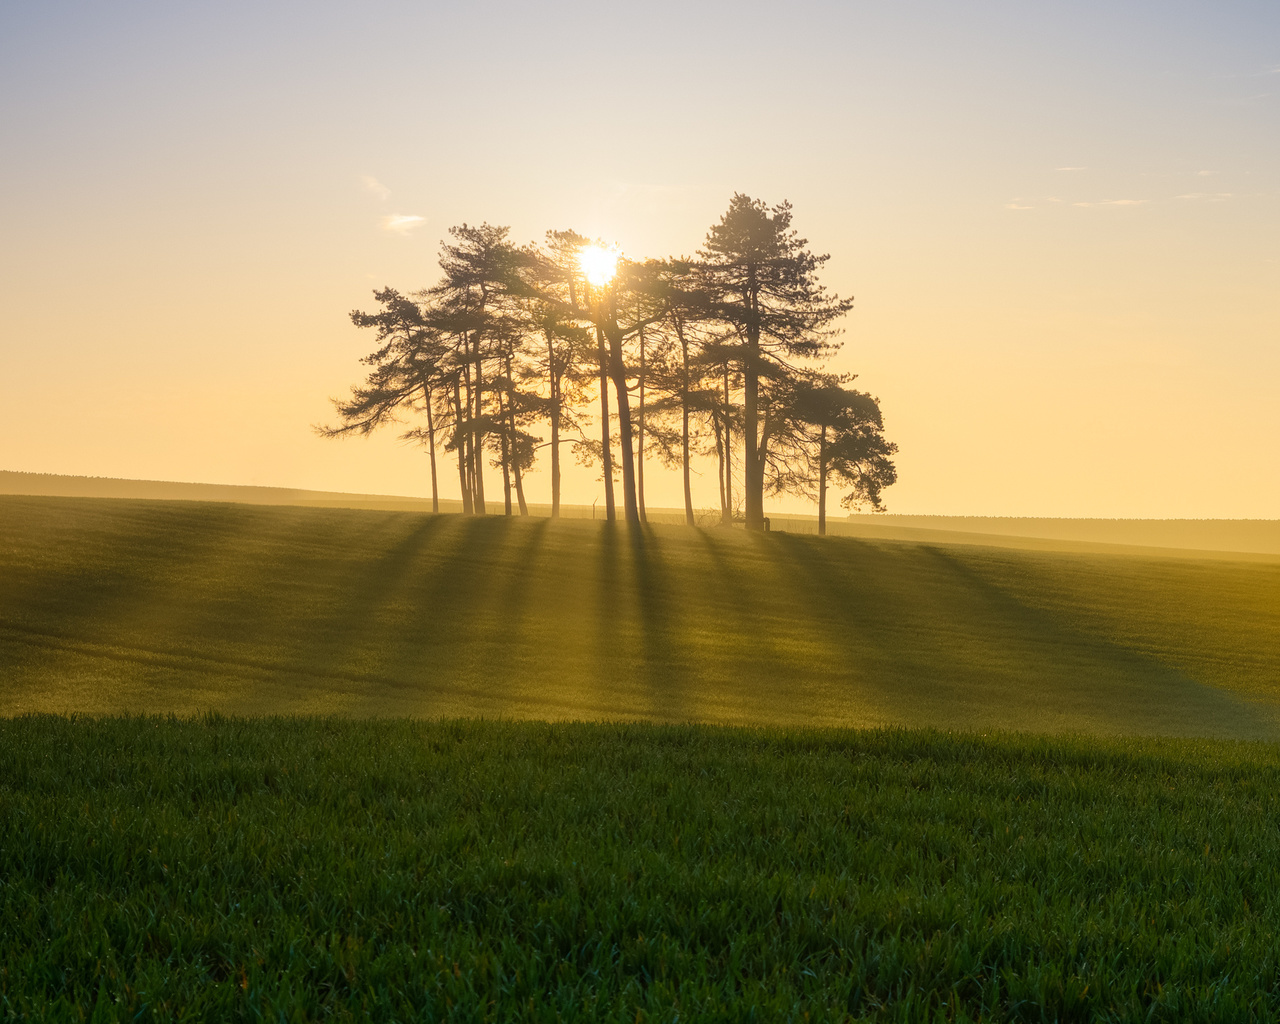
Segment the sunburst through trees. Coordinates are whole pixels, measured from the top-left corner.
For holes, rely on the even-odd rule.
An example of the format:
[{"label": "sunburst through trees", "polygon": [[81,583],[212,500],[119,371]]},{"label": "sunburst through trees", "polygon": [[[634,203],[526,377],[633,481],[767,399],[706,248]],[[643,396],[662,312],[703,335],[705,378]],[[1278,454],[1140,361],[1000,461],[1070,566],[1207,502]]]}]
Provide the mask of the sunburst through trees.
[{"label": "sunburst through trees", "polygon": [[442,246],[440,282],[408,296],[390,288],[374,292],[379,310],[350,314],[356,326],[376,330],[376,348],[362,360],[370,369],[348,397],[334,401],[340,422],[316,429],[324,436],[365,435],[383,424],[412,422],[401,436],[422,443],[429,453],[433,508],[439,511],[439,451],[455,462],[464,513],[483,514],[490,509],[483,482],[486,463],[501,474],[504,514],[529,513],[524,479],[542,453],[549,461],[552,517],[561,509],[561,448],[568,443],[580,462],[601,468],[607,519],[617,518],[616,475],[621,476],[623,516],[630,522],[645,521],[645,463],[655,460],[681,472],[686,522],[695,522],[691,478],[693,460],[715,460],[721,521],[762,529],[765,494],[796,494],[818,501],[819,533],[825,533],[828,485],[840,484],[842,506],[882,508],[882,491],[895,481],[894,445],[885,439],[878,399],[848,387],[854,376],[822,370],[840,346],[838,324],[853,302],[828,293],[817,277],[828,256],[813,254],[791,225],[792,209],[737,194],[694,258],[633,259],[571,231],[548,231],[543,245],[516,246],[505,227],[460,225]]}]

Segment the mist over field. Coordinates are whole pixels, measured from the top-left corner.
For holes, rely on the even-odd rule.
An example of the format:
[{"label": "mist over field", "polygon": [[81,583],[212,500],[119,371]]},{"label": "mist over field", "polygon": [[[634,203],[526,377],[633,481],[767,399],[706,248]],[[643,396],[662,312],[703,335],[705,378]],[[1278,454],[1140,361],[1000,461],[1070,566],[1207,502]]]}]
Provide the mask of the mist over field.
[{"label": "mist over field", "polygon": [[1280,7],[1272,0],[831,3],[454,4],[48,0],[0,7],[0,1021],[887,1022],[1216,1022],[1280,1020],[1280,187]]}]

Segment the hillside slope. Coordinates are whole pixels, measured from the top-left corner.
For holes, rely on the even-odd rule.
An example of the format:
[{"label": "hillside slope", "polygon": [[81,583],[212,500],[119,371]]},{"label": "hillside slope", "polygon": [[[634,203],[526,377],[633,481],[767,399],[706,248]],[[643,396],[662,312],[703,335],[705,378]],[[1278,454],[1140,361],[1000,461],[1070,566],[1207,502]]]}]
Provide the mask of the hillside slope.
[{"label": "hillside slope", "polygon": [[[1206,520],[1070,519],[886,514],[833,514],[828,523],[829,534],[873,540],[902,540],[925,544],[972,544],[1030,550],[1065,550],[1080,553],[1123,553],[1120,549],[1160,549],[1159,554],[1217,558],[1224,553],[1280,562],[1280,520]],[[88,477],[0,470],[0,495],[219,502],[415,512],[431,512],[430,498],[305,490],[293,488]],[[768,510],[774,532],[817,534],[817,516]],[[604,519],[603,506],[562,504],[562,519]],[[685,520],[683,509],[649,507],[649,522],[682,525]],[[698,509],[694,513],[700,525],[715,526],[719,520],[718,510]],[[533,517],[549,517],[551,506],[532,500],[527,507]],[[441,512],[462,512],[460,499],[440,498]],[[490,512],[501,512],[501,500],[490,505]]]},{"label": "hillside slope", "polygon": [[1280,564],[1028,551],[654,526],[638,532],[583,521],[476,519],[411,513],[144,501],[2,497],[0,512],[0,711],[317,713],[570,719],[602,718],[782,725],[922,725],[949,728],[1280,737]]}]

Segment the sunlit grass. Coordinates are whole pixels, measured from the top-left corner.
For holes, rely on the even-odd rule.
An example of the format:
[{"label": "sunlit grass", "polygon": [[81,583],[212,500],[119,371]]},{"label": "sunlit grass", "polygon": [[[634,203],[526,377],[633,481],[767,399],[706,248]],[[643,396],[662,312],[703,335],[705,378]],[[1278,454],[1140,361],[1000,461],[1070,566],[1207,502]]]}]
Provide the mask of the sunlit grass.
[{"label": "sunlit grass", "polygon": [[0,721],[0,1011],[6,1018],[52,1020],[843,1020],[1269,1020],[1279,1015],[1280,767],[1275,747],[1221,741],[985,738],[910,732],[735,731],[703,727],[273,720],[35,719]]},{"label": "sunlit grass", "polygon": [[[1280,565],[1038,552],[686,529],[185,503],[3,498],[0,504],[0,711],[0,773],[0,1018],[55,1020],[993,1020],[1265,1020],[1279,1015],[1280,759],[1275,746],[1218,739],[1132,739],[1117,734],[1275,736],[1280,654]],[[28,712],[199,712],[208,708],[267,718],[49,717]],[[420,720],[458,716],[636,720],[645,724]],[[1104,734],[1053,738],[979,733],[993,728]],[[956,732],[846,730],[887,723],[942,726]],[[663,724],[696,720],[765,728]]]},{"label": "sunlit grass", "polygon": [[510,521],[401,513],[178,503],[8,497],[0,499],[0,712],[202,712],[626,719],[784,725],[929,725],[946,728],[1274,736],[1280,680],[1280,565],[1021,551],[659,527],[634,532],[596,522]]}]

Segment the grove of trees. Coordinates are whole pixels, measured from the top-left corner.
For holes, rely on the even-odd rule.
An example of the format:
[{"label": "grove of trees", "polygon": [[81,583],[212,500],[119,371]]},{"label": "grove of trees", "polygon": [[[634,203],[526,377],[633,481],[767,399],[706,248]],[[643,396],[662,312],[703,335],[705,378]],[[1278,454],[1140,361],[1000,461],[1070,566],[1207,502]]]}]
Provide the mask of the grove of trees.
[{"label": "grove of trees", "polygon": [[440,258],[441,278],[434,286],[408,295],[390,288],[375,292],[376,312],[352,312],[354,325],[375,331],[376,348],[362,360],[369,371],[347,398],[335,400],[339,423],[317,429],[324,436],[366,435],[383,424],[410,422],[402,436],[427,448],[434,510],[439,511],[441,463],[455,462],[464,514],[485,514],[494,500],[485,493],[484,464],[500,471],[504,514],[529,513],[524,479],[542,454],[549,465],[552,518],[560,514],[562,446],[602,472],[607,519],[616,519],[618,476],[625,520],[646,521],[645,473],[655,462],[682,474],[685,519],[695,523],[691,465],[712,458],[716,467],[721,522],[733,523],[740,507],[747,529],[763,529],[765,495],[792,493],[817,501],[820,533],[825,533],[829,487],[842,491],[841,506],[882,508],[881,494],[897,478],[877,399],[848,386],[853,378],[822,369],[838,348],[839,321],[853,304],[826,291],[817,276],[828,256],[812,254],[793,228],[789,202],[774,207],[737,193],[694,257],[629,260],[571,231],[549,231],[542,245],[516,246],[505,227],[460,225],[451,229]]}]

